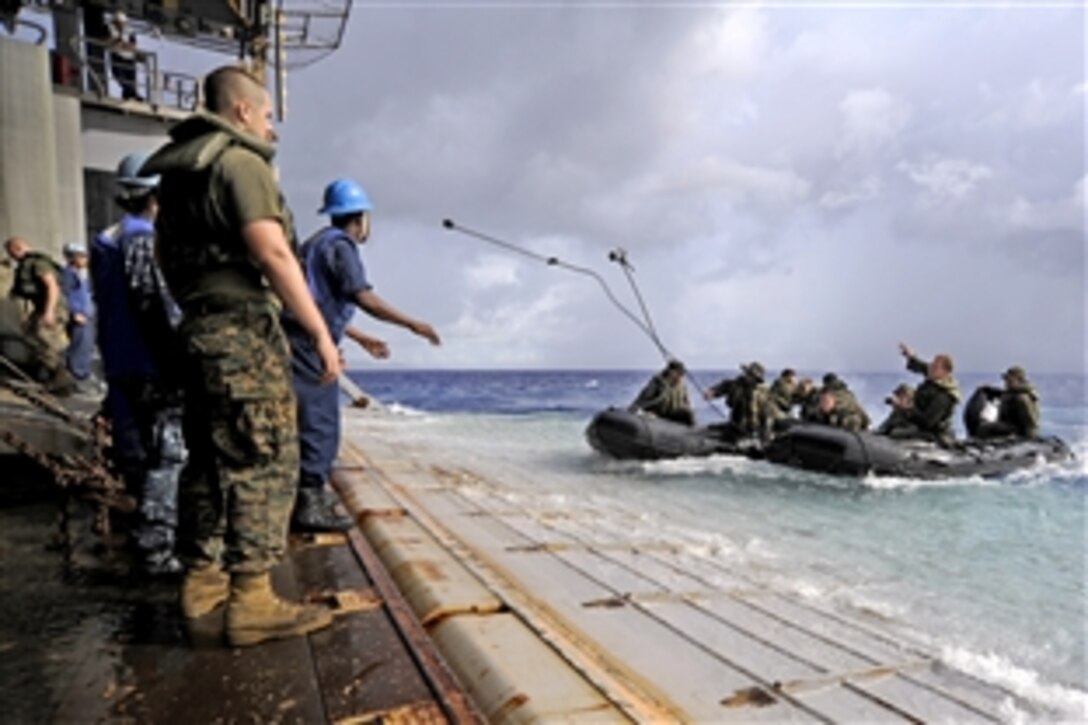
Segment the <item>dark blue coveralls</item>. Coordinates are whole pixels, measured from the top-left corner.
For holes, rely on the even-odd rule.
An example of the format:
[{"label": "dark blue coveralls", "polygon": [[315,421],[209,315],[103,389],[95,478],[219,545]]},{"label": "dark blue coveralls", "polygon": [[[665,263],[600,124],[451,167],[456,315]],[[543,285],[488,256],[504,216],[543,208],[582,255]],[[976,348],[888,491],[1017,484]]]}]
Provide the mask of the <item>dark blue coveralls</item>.
[{"label": "dark blue coveralls", "polygon": [[176,525],[177,478],[186,455],[180,427],[180,401],[174,387],[166,380],[159,361],[170,359],[174,328],[180,315],[165,289],[153,260],[154,224],[141,217],[125,215],[120,222],[99,234],[91,247],[91,277],[97,309],[97,337],[108,388],[104,410],[110,421],[113,446],[111,453],[129,490],[139,499],[140,521],[136,530],[136,545],[151,558],[172,558]]},{"label": "dark blue coveralls", "polygon": [[[339,448],[341,433],[339,406],[339,387],[335,384],[321,384],[322,366],[311,336],[290,313],[285,311],[283,315],[283,326],[291,346],[293,383],[297,398],[300,451],[300,488],[320,488],[329,476]],[[308,286],[336,345],[341,342],[357,304],[356,295],[370,288],[356,242],[341,229],[328,227],[315,234],[301,246],[300,255]]]},{"label": "dark blue coveralls", "polygon": [[[70,373],[78,380],[85,380],[90,376],[95,343],[94,326],[95,308],[92,300],[89,280],[73,267],[68,265],[61,272],[61,283],[72,318],[67,321],[66,330],[69,337],[69,345],[67,353],[67,365]],[[78,324],[73,320],[76,314],[82,314],[87,320],[82,324]]]}]

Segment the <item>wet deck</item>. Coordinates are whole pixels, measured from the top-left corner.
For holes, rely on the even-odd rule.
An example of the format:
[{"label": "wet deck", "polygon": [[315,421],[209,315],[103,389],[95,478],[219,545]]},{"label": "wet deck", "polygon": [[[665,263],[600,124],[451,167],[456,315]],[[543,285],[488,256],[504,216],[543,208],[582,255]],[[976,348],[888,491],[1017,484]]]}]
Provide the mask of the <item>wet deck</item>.
[{"label": "wet deck", "polygon": [[[944,666],[935,653],[883,630],[879,618],[847,615],[777,593],[709,556],[693,556],[684,541],[634,540],[626,530],[602,527],[603,517],[587,503],[565,500],[561,506],[522,487],[514,491],[473,471],[448,467],[427,452],[400,444],[388,430],[356,416],[345,458],[355,467],[334,477],[342,494],[444,654],[491,720],[510,721],[511,710],[499,707],[519,693],[537,719],[662,721],[989,722],[1046,716],[1010,692]],[[486,622],[511,618],[541,646],[535,664],[536,677],[522,677],[528,668],[501,648]],[[540,692],[540,678],[568,680],[564,694]],[[512,686],[492,688],[477,673],[502,671]],[[458,638],[448,636],[454,627],[463,630]]]},{"label": "wet deck", "polygon": [[177,608],[175,583],[133,578],[123,550],[110,550],[90,528],[90,517],[75,516],[67,545],[58,539],[56,491],[48,479],[29,465],[7,457],[0,460],[6,471],[0,495],[0,709],[4,723],[149,722],[159,723],[470,722],[474,717],[469,703],[455,686],[414,622],[403,618],[406,610],[362,562],[368,557],[365,540],[340,536],[293,540],[289,557],[274,573],[277,587],[284,595],[335,603],[338,613],[330,630],[241,650],[222,645],[220,616],[211,616],[195,631],[186,631]]}]

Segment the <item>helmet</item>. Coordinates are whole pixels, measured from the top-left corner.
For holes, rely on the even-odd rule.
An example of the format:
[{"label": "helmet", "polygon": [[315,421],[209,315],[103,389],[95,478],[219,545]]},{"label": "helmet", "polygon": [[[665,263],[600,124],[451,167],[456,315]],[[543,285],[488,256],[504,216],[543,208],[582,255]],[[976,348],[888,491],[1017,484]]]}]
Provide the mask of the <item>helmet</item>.
[{"label": "helmet", "polygon": [[141,176],[140,171],[150,156],[145,153],[131,153],[122,159],[117,170],[118,183],[125,187],[151,189],[158,186],[160,179],[159,175],[151,176]]},{"label": "helmet", "polygon": [[332,182],[325,188],[323,206],[318,213],[333,216],[343,216],[360,213],[371,210],[373,206],[365,190],[355,181],[345,178],[341,178]]}]

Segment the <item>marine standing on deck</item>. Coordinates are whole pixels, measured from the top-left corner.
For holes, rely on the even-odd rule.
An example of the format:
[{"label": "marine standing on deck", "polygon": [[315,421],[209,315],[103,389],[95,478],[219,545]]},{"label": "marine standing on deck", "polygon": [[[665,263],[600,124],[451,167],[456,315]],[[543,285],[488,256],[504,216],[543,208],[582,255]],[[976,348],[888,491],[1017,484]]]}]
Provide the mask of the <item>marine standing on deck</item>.
[{"label": "marine standing on deck", "polygon": [[24,325],[24,331],[34,351],[37,378],[54,394],[63,395],[70,394],[74,388],[74,382],[67,368],[64,357],[68,346],[68,339],[63,326],[68,316],[68,307],[63,293],[60,266],[46,255],[32,250],[27,242],[19,237],[11,237],[4,242],[7,255],[17,264],[10,296],[21,300],[29,306]]},{"label": "marine standing on deck", "polygon": [[906,344],[900,342],[900,351],[906,360],[907,370],[926,375],[925,380],[917,387],[911,407],[904,409],[907,419],[914,429],[906,434],[933,439],[943,445],[948,445],[954,441],[952,422],[954,411],[960,397],[958,384],[952,375],[954,366],[951,356],[941,353],[928,363],[918,358]]},{"label": "marine standing on deck", "polygon": [[175,554],[177,519],[178,478],[186,456],[181,427],[180,351],[176,331],[181,314],[169,293],[154,257],[155,221],[158,211],[157,190],[158,178],[138,176],[147,155],[129,154],[120,161],[117,173],[120,191],[115,201],[125,212],[119,221],[99,234],[92,245],[91,279],[99,309],[98,339],[107,386],[104,410],[112,436],[111,458],[139,507],[131,540],[141,572],[152,575],[174,574],[182,570]]},{"label": "marine standing on deck", "polygon": [[288,603],[273,592],[269,572],[283,556],[299,466],[295,398],[291,389],[289,353],[273,291],[312,337],[325,382],[332,383],[341,371],[340,355],[310,294],[288,239],[294,227],[270,165],[274,155],[271,99],[262,85],[238,67],[222,67],[207,76],[203,85],[207,112],[197,112],[171,130],[171,141],[152,156],[142,173],[161,174],[158,253],[166,280],[184,315],[180,330],[185,352],[185,436],[190,455],[180,483],[179,551],[188,570],[182,585],[181,606],[187,619],[199,617],[226,601],[226,637],[233,646],[250,645],[271,639],[304,634],[332,623],[326,607]]},{"label": "marine standing on deck", "polygon": [[[331,224],[315,234],[302,245],[300,255],[307,283],[335,344],[339,344],[345,334],[378,359],[389,355],[387,344],[348,324],[357,308],[380,320],[401,326],[437,345],[441,342],[430,324],[409,317],[391,306],[374,291],[367,277],[359,249],[369,238],[372,203],[364,189],[352,179],[337,179],[326,186],[321,213],[330,216]],[[354,524],[350,518],[336,514],[334,507],[336,498],[324,488],[340,446],[341,432],[338,387],[321,384],[322,368],[313,340],[289,309],[282,314],[282,322],[291,346],[293,383],[298,402],[300,465],[298,497],[292,517],[292,528],[303,531],[346,530]]]}]

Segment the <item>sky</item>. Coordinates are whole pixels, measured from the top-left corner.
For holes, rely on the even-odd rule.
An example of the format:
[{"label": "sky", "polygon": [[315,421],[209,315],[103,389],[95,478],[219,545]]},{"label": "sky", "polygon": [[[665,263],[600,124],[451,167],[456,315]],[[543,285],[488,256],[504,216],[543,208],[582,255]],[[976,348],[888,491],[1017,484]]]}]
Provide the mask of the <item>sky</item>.
[{"label": "sky", "polygon": [[[356,324],[388,341],[394,356],[379,365],[424,368],[655,368],[663,358],[646,334],[614,307],[595,281],[441,227],[444,218],[525,249],[595,270],[636,316],[638,305],[609,250],[625,249],[654,325],[668,351],[694,368],[726,369],[756,359],[771,369],[894,370],[902,365],[896,345],[904,340],[924,356],[949,352],[963,371],[999,371],[1016,362],[1035,372],[1083,372],[1086,364],[1085,143],[1085,10],[1076,3],[647,3],[439,2],[355,3],[342,48],[320,62],[291,74],[277,164],[303,237],[321,227],[320,196],[326,182],[345,175],[362,183],[374,201],[371,239],[361,248],[369,279],[384,300],[437,328],[444,344],[436,348],[406,331],[358,314]],[[352,364],[370,365],[361,349],[344,348]]]}]

